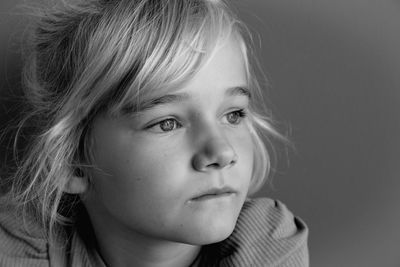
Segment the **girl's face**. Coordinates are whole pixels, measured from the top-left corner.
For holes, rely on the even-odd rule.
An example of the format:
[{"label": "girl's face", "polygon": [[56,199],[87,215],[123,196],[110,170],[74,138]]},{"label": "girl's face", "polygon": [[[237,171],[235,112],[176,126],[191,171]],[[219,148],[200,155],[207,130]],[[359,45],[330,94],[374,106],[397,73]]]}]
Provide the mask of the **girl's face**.
[{"label": "girl's face", "polygon": [[114,118],[101,114],[93,123],[93,150],[95,170],[92,175],[93,186],[87,194],[84,200],[94,227],[122,234],[124,239],[132,234],[159,240],[201,245],[220,241],[231,235],[241,208],[246,197],[253,169],[253,145],[246,115],[249,103],[245,65],[242,53],[236,39],[231,39],[223,45],[191,80],[178,90],[144,102],[141,111],[130,116]]}]

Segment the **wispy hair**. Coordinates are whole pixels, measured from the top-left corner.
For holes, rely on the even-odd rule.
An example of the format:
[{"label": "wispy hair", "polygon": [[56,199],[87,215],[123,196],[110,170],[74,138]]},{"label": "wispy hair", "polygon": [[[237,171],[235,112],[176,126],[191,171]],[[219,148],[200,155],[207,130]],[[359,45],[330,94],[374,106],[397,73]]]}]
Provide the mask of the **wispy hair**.
[{"label": "wispy hair", "polygon": [[42,223],[50,237],[56,234],[57,227],[72,220],[65,214],[72,210],[77,198],[63,192],[66,184],[75,175],[90,176],[92,158],[91,151],[91,124],[98,113],[106,112],[113,116],[120,116],[127,112],[135,112],[144,98],[178,88],[193,77],[222,43],[234,35],[239,40],[246,63],[248,81],[252,96],[250,107],[249,123],[255,150],[255,160],[250,193],[257,191],[265,180],[270,167],[269,142],[272,138],[284,139],[273,127],[271,116],[266,111],[261,87],[256,78],[254,67],[251,61],[251,35],[244,25],[230,10],[222,0],[84,0],[70,2],[66,1],[35,11],[35,17],[25,54],[24,85],[31,109],[21,123],[21,129],[27,121],[33,121],[36,131],[18,165],[17,172],[11,177],[12,185],[7,196],[26,214],[32,215]]}]

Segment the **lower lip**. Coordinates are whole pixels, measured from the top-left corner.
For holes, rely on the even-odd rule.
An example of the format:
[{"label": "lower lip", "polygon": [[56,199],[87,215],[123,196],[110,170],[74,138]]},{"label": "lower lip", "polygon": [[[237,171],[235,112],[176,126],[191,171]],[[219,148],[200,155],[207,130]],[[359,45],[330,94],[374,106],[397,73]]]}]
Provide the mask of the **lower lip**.
[{"label": "lower lip", "polygon": [[199,202],[213,200],[223,199],[228,198],[234,195],[234,193],[232,192],[227,192],[229,193],[225,193],[213,195],[206,195],[195,198],[190,201],[196,202]]}]

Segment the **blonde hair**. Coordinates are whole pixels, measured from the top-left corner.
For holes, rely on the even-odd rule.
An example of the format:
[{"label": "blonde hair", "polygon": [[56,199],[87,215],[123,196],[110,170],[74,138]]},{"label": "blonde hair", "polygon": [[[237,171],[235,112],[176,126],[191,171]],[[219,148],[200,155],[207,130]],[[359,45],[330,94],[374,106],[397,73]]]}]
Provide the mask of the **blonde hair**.
[{"label": "blonde hair", "polygon": [[192,77],[201,67],[221,42],[233,34],[239,38],[245,58],[252,98],[249,117],[250,127],[256,152],[250,193],[255,192],[264,182],[270,167],[269,155],[263,141],[273,137],[284,138],[272,127],[271,118],[263,111],[262,92],[249,61],[249,45],[251,37],[247,30],[221,0],[86,0],[78,3],[57,5],[42,11],[31,33],[25,64],[24,79],[27,97],[31,104],[32,109],[23,121],[34,121],[38,132],[30,143],[12,180],[12,185],[8,195],[18,207],[31,213],[41,222],[51,237],[58,227],[69,220],[62,211],[73,209],[69,197],[63,190],[68,180],[75,175],[89,175],[91,159],[90,148],[90,128],[93,118],[100,112],[107,112],[116,116],[137,109],[141,98],[148,94],[177,87]]}]

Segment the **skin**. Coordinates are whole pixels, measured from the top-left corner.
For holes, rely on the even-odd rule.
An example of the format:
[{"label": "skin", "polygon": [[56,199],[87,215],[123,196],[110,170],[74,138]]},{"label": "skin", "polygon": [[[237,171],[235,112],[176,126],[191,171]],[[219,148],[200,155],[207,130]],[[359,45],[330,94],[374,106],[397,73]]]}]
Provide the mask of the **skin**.
[{"label": "skin", "polygon": [[[249,98],[245,89],[247,83],[244,59],[237,40],[232,38],[222,45],[211,58],[193,78],[181,88],[169,94],[173,95],[162,99],[161,104],[150,105],[140,112],[133,115],[117,118],[110,117],[105,114],[97,116],[93,124],[93,151],[95,168],[92,174],[92,186],[88,187],[71,180],[69,184],[70,191],[83,190],[82,199],[90,217],[96,235],[100,253],[108,266],[188,266],[196,257],[202,245],[218,242],[228,237],[232,232],[247,194],[252,172],[254,150],[248,126],[248,119],[244,116],[249,104]],[[227,188],[228,193],[215,196],[196,198],[206,195],[209,190]]]}]

